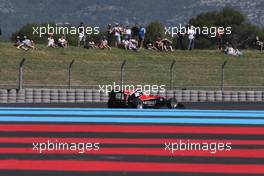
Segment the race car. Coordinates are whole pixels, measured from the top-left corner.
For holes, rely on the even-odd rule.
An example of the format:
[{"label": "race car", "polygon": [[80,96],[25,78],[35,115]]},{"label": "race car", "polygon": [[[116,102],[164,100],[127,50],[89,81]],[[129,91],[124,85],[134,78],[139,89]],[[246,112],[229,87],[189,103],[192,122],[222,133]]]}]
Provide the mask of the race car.
[{"label": "race car", "polygon": [[176,99],[174,98],[167,99],[167,98],[161,96],[148,94],[144,92],[140,91],[133,91],[126,90],[122,91],[112,91],[109,93],[108,108],[135,108],[139,109],[148,108],[165,108],[174,109],[179,107],[183,105],[178,103]]}]

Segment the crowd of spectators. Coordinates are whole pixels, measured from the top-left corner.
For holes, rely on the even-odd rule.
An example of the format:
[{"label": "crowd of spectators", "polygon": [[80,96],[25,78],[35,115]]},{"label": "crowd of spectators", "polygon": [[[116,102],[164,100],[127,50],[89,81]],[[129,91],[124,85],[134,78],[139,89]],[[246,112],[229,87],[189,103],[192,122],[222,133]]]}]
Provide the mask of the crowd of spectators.
[{"label": "crowd of spectators", "polygon": [[147,44],[147,48],[148,50],[161,51],[169,51],[173,52],[174,51],[172,45],[172,41],[170,41],[170,40],[166,38],[162,39],[159,37],[157,37],[156,41],[153,43],[151,43]]},{"label": "crowd of spectators", "polygon": [[47,47],[55,48],[57,47],[68,48],[68,44],[67,40],[66,40],[64,35],[60,35],[62,36],[57,40],[57,42],[55,41],[54,36],[53,34],[50,34],[48,38],[48,42]]},{"label": "crowd of spectators", "polygon": [[124,26],[121,24],[116,23],[113,27],[110,23],[108,26],[107,31],[107,40],[109,44],[112,43],[112,39],[114,38],[114,46],[128,50],[132,50],[137,51],[137,49],[142,48],[145,39],[146,29],[142,26],[140,26],[137,24],[133,27],[132,28],[128,26]]},{"label": "crowd of spectators", "polygon": [[[136,24],[133,26],[125,26],[118,23],[113,24],[108,24],[106,34],[99,39],[95,40],[91,37],[87,38],[85,31],[85,25],[81,22],[78,28],[78,41],[77,46],[79,47],[83,46],[88,49],[96,49],[94,48],[103,49],[107,49],[111,50],[111,47],[115,47],[120,48],[127,50],[137,51],[142,48],[153,51],[166,52],[174,52],[173,42],[167,38],[157,37],[154,41],[150,42],[145,41],[146,35],[146,30],[144,26]],[[176,40],[177,42],[175,48],[183,50],[187,49],[189,50],[193,50],[195,46],[196,31],[192,25],[185,33],[179,31],[176,36]],[[233,44],[226,42],[225,46],[223,43],[222,34],[217,32],[216,35],[216,44],[217,49],[222,51],[226,54],[236,56],[240,56],[244,54],[236,48]],[[56,40],[53,34],[48,34],[47,41],[47,47],[54,48],[60,47],[63,48],[68,48],[69,43],[66,39],[66,35],[62,35]],[[14,46],[19,49],[28,50],[32,49],[36,49],[34,41],[25,36],[21,40],[20,36],[17,36]],[[258,37],[256,39],[256,44],[263,52],[263,42],[260,41]],[[184,43],[185,37],[188,38],[188,44],[186,49]]]},{"label": "crowd of spectators", "polygon": [[16,40],[14,46],[18,49],[28,50],[31,49],[36,49],[34,41],[30,39],[26,36],[24,36],[22,40],[19,35],[18,37],[17,35]]}]

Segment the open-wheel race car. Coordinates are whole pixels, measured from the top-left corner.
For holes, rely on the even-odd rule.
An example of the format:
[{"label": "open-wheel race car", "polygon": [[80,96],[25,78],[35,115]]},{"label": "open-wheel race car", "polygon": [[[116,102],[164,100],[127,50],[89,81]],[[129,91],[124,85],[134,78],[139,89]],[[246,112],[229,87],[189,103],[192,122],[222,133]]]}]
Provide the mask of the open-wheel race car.
[{"label": "open-wheel race car", "polygon": [[167,99],[167,98],[161,96],[148,94],[144,92],[140,91],[131,91],[125,90],[123,91],[112,91],[109,93],[108,108],[135,108],[139,109],[148,108],[166,108],[173,109],[178,108],[183,106],[180,103],[179,104],[175,98],[171,98]]}]

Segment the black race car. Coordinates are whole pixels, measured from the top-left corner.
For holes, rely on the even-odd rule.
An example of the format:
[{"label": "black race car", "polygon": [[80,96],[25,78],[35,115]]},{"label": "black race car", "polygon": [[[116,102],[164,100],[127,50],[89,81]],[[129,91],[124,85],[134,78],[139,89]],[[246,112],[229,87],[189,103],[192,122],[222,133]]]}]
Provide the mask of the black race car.
[{"label": "black race car", "polygon": [[137,91],[130,91],[124,90],[126,91],[111,91],[109,94],[108,107],[111,108],[135,108],[139,109],[148,108],[166,108],[173,109],[181,107],[184,107],[174,98],[172,98],[168,99],[164,97],[156,95],[151,95],[143,92]]}]

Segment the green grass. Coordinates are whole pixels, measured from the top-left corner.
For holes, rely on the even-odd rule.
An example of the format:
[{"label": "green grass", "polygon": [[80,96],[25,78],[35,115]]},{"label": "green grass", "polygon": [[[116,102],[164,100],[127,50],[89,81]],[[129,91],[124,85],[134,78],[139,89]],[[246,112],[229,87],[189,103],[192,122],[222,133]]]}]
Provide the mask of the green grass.
[{"label": "green grass", "polygon": [[19,62],[22,58],[26,58],[24,69],[24,81],[26,84],[51,85],[67,85],[67,67],[71,60],[75,59],[72,72],[73,85],[78,86],[110,84],[120,81],[120,66],[123,60],[128,60],[125,69],[125,82],[128,84],[164,84],[169,86],[169,67],[174,58],[176,62],[174,69],[174,85],[181,88],[185,87],[189,88],[194,87],[215,87],[220,85],[221,64],[226,60],[228,60],[225,73],[225,82],[226,86],[253,87],[264,86],[264,55],[255,50],[248,50],[244,51],[244,56],[238,57],[228,56],[215,50],[205,50],[183,51],[176,50],[174,53],[162,53],[144,50],[140,50],[139,52],[127,51],[115,48],[110,51],[97,49],[89,50],[81,48],[73,47],[66,49],[59,48],[57,49],[47,48],[43,45],[39,45],[37,50],[26,51],[18,50],[9,43],[0,43],[0,84],[16,84],[17,80]]}]

